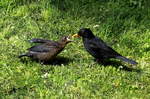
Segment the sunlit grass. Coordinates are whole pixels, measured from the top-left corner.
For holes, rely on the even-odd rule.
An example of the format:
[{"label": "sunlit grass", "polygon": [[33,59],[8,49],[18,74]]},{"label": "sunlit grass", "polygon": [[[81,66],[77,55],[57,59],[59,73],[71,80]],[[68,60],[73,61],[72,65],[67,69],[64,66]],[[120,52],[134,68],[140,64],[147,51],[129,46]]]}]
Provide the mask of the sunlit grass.
[{"label": "sunlit grass", "polygon": [[[104,1],[92,0],[64,0],[64,3],[60,0],[29,0],[25,1],[17,0],[5,0],[0,2],[1,11],[0,18],[0,57],[0,98],[12,99],[13,98],[45,98],[43,99],[56,98],[105,98],[123,99],[126,98],[137,98],[148,99],[150,96],[149,92],[150,88],[150,77],[149,79],[150,71],[150,33],[149,26],[150,26],[148,10],[149,6],[146,5],[144,0],[137,1],[133,2],[124,0],[120,1],[114,1],[108,0]],[[63,57],[65,61],[55,65],[43,65],[28,58],[18,59],[19,54],[26,52],[26,49],[32,46],[28,41],[33,38],[41,38],[53,40],[57,40],[64,35],[71,35],[78,32],[81,27],[90,27],[96,36],[100,37],[121,54],[129,58],[136,60],[139,64],[131,72],[126,69],[121,69],[124,64],[127,67],[132,68],[132,66],[120,61],[120,65],[116,64],[108,66],[104,66],[95,62],[92,57],[85,50],[82,43],[82,39],[74,39],[75,41],[67,45],[63,52],[58,55],[59,57]]]}]

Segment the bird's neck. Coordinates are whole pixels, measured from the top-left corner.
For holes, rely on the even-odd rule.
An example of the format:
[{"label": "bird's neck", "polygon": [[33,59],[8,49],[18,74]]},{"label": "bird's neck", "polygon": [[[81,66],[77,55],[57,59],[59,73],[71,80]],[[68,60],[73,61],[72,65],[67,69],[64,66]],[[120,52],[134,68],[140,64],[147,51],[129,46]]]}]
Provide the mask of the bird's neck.
[{"label": "bird's neck", "polygon": [[93,39],[93,37],[87,38],[83,37],[83,39],[82,37],[83,41],[87,41]]},{"label": "bird's neck", "polygon": [[61,48],[62,46],[62,48],[65,47],[66,43],[67,42],[58,42]]}]

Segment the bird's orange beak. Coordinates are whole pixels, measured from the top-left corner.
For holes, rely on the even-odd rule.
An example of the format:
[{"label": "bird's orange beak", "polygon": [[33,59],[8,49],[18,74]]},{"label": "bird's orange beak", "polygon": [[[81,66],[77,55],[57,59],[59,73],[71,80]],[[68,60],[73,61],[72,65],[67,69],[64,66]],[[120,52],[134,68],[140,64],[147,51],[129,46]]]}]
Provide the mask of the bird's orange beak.
[{"label": "bird's orange beak", "polygon": [[72,37],[79,37],[81,36],[77,34],[73,34],[75,35],[72,35]]}]

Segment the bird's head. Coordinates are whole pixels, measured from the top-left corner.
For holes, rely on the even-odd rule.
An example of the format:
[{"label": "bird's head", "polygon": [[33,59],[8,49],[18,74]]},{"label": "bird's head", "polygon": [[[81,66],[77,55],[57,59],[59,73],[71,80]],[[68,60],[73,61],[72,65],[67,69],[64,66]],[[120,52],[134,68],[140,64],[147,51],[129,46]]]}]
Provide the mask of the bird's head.
[{"label": "bird's head", "polygon": [[65,36],[61,38],[60,41],[62,43],[66,44],[73,41],[74,40],[69,39],[72,37],[68,36]]},{"label": "bird's head", "polygon": [[73,35],[72,37],[80,37],[80,36],[84,38],[93,38],[94,36],[92,32],[89,28],[81,28],[78,33]]}]

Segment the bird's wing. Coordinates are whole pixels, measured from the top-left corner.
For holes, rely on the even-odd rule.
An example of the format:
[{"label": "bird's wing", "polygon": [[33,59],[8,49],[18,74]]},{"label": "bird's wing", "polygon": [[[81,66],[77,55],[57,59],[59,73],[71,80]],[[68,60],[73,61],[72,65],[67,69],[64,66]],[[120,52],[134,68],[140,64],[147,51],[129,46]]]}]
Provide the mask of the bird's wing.
[{"label": "bird's wing", "polygon": [[97,50],[101,49],[102,50],[108,50],[108,47],[106,43],[102,40],[98,38],[95,38],[91,40],[90,43],[90,47]]},{"label": "bird's wing", "polygon": [[36,45],[28,49],[29,51],[38,52],[47,52],[57,49],[59,47],[57,43],[48,43],[44,44]]},{"label": "bird's wing", "polygon": [[31,43],[45,43],[49,42],[54,43],[56,41],[42,39],[38,38],[34,38],[28,41]]},{"label": "bird's wing", "polygon": [[95,52],[99,53],[103,53],[105,55],[106,54],[111,56],[114,55],[121,55],[118,53],[110,47],[102,40],[98,38],[96,38],[90,42],[90,47],[95,50]]}]

